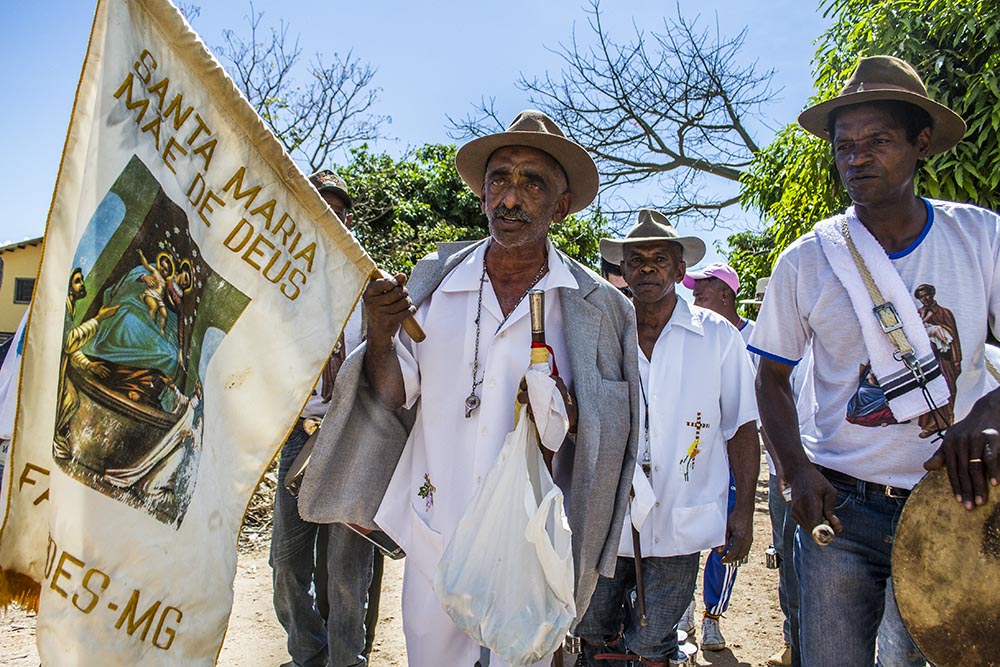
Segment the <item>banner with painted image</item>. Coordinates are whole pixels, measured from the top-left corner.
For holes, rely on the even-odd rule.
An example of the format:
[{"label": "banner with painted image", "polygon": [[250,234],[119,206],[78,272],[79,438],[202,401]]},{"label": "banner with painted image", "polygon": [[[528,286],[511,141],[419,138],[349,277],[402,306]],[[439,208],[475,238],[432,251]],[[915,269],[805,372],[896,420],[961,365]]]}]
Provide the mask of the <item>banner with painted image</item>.
[{"label": "banner with painted image", "polygon": [[237,536],[250,494],[295,421],[374,265],[304,178],[178,12],[165,0],[100,0],[49,215],[40,274],[26,334],[19,406],[3,494],[4,519],[0,534],[0,604],[39,605],[37,636],[43,664],[212,665],[220,650],[231,607]]}]

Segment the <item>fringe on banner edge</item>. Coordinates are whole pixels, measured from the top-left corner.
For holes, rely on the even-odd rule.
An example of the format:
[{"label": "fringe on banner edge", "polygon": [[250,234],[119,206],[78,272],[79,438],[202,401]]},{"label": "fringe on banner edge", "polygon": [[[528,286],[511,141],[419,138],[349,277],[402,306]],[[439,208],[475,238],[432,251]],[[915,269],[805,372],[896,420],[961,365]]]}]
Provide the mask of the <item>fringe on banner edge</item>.
[{"label": "fringe on banner edge", "polygon": [[25,610],[33,612],[38,612],[41,584],[30,577],[22,573],[11,570],[0,569],[0,610],[7,610],[11,605],[15,605]]}]

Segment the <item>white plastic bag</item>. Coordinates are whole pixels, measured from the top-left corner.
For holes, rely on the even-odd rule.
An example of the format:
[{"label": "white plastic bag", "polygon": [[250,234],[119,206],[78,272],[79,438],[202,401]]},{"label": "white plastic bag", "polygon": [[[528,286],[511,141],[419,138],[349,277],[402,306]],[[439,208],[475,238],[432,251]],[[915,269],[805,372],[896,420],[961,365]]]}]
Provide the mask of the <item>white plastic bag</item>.
[{"label": "white plastic bag", "polygon": [[576,615],[571,533],[563,505],[563,493],[553,482],[540,453],[536,428],[518,405],[518,422],[507,438],[495,464],[472,499],[440,561],[434,587],[441,604],[457,626],[515,667],[532,664],[556,652]]}]

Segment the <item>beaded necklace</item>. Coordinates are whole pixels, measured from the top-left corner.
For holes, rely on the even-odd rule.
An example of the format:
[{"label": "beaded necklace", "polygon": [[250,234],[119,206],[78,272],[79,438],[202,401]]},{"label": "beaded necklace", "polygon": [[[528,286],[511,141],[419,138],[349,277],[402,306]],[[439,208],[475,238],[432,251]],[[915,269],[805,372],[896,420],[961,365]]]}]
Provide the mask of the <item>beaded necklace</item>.
[{"label": "beaded necklace", "polygon": [[[486,257],[484,252],[483,266],[478,290],[477,311],[475,322],[476,327],[474,361],[472,373],[472,385],[470,393],[465,402],[466,411],[464,416],[470,419],[472,414],[482,403],[476,392],[478,387],[485,381],[485,372],[483,378],[478,379],[479,363],[479,351],[481,327],[481,319],[483,296],[483,286],[487,279]],[[496,333],[500,330],[510,316],[524,299],[528,293],[542,278],[548,267],[548,258],[547,253],[542,264],[531,283],[518,300],[510,311],[505,315],[497,328]]]}]

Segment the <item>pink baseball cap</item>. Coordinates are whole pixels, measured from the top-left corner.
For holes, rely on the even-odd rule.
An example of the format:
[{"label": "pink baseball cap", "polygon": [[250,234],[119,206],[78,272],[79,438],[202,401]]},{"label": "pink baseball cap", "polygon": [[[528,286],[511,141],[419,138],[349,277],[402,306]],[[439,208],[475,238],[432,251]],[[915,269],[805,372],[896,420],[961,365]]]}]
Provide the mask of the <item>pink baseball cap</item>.
[{"label": "pink baseball cap", "polygon": [[736,293],[739,291],[739,278],[735,270],[726,263],[717,262],[709,265],[699,270],[688,271],[683,278],[682,284],[689,289],[694,289],[695,281],[713,277],[720,279]]}]

